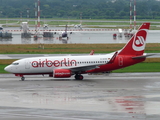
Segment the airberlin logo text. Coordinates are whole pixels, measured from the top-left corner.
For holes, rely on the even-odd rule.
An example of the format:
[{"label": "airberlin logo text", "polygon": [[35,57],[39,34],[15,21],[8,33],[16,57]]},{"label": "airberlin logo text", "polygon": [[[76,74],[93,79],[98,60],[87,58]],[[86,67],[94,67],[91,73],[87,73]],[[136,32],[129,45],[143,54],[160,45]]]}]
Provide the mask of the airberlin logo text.
[{"label": "airberlin logo text", "polygon": [[76,60],[70,60],[69,58],[65,58],[62,60],[54,60],[54,61],[46,59],[42,61],[40,58],[39,61],[34,61],[31,63],[32,67],[36,68],[41,67],[55,67],[70,66],[77,66]]}]

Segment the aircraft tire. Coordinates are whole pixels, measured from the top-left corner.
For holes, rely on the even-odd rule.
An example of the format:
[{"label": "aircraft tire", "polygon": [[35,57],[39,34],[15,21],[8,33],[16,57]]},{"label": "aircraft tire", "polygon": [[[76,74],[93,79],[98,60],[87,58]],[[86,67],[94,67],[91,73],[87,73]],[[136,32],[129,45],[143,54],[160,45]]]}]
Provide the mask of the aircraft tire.
[{"label": "aircraft tire", "polygon": [[25,77],[21,77],[21,80],[24,81],[25,79]]},{"label": "aircraft tire", "polygon": [[83,76],[81,75],[75,75],[75,79],[78,80],[83,80]]},{"label": "aircraft tire", "polygon": [[81,75],[79,75],[79,80],[83,80],[83,76]]}]

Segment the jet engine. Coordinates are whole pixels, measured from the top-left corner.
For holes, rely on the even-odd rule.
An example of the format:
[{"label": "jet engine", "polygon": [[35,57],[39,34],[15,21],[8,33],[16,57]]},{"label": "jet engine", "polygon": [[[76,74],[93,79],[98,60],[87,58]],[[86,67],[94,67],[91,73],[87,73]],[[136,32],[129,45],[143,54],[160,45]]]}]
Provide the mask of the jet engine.
[{"label": "jet engine", "polygon": [[57,69],[53,70],[53,77],[56,78],[64,78],[71,77],[72,73],[71,75],[71,70],[65,69]]}]

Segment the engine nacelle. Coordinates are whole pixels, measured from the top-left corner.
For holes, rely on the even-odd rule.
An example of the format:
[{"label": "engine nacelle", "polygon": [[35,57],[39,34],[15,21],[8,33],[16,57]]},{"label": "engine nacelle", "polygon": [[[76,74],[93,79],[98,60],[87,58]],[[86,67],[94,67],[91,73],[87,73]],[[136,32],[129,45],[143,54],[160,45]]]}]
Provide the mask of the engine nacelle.
[{"label": "engine nacelle", "polygon": [[53,77],[56,78],[66,78],[71,77],[72,73],[71,75],[71,70],[65,69],[57,69],[53,70]]}]

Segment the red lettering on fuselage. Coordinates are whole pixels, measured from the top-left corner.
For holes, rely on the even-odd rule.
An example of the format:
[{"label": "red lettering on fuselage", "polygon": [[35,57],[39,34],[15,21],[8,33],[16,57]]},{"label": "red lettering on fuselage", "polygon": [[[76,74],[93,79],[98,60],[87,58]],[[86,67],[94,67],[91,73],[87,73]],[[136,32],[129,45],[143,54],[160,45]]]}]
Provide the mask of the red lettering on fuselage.
[{"label": "red lettering on fuselage", "polygon": [[69,59],[64,58],[63,60],[54,60],[54,61],[46,59],[42,61],[40,58],[39,61],[32,61],[31,63],[32,67],[36,68],[39,67],[46,67],[44,66],[49,67],[58,67],[67,66],[65,67],[72,66],[77,66],[76,60],[71,60],[68,58]]}]

